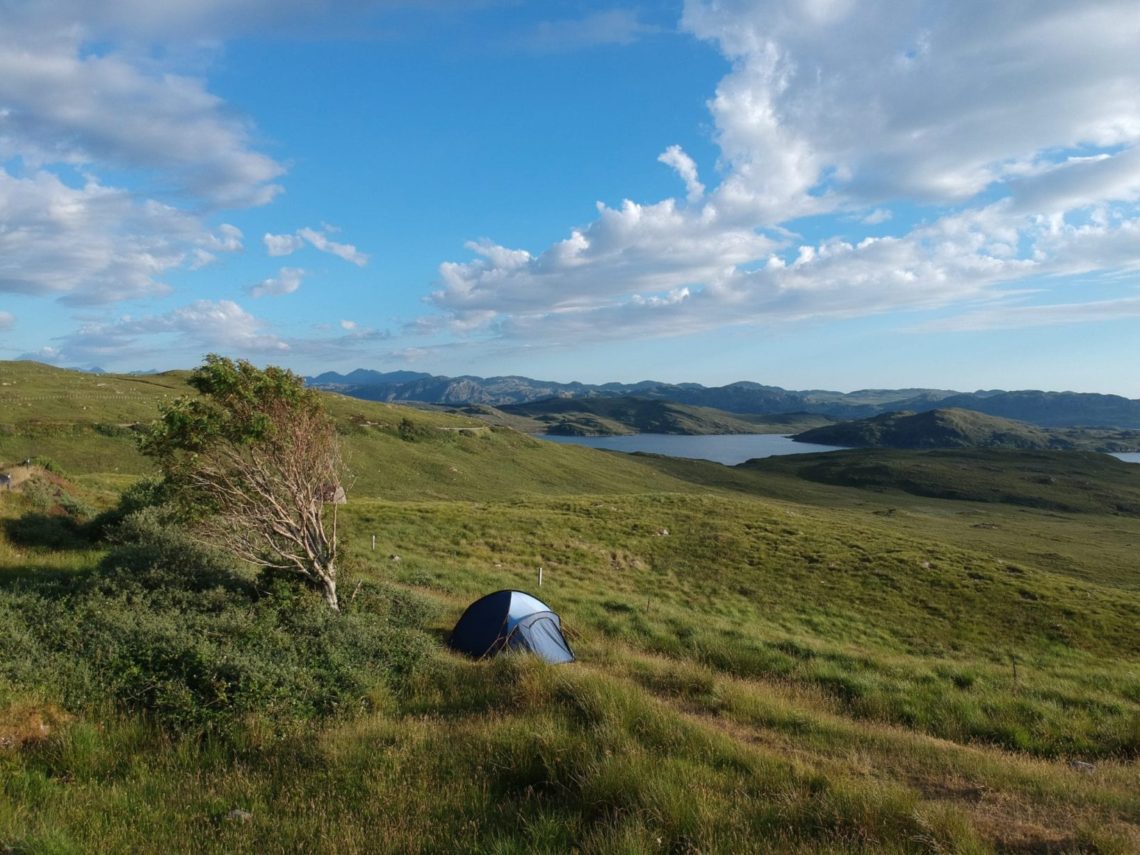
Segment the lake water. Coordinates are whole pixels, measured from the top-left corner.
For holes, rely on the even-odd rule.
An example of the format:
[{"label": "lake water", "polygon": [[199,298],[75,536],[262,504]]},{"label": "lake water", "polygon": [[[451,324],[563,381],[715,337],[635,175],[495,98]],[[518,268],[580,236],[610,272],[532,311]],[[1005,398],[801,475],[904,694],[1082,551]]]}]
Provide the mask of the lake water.
[{"label": "lake water", "polygon": [[[546,435],[538,438],[565,444],[576,444],[594,448],[626,452],[645,452],[669,456],[709,460],[728,465],[735,465],[750,459],[774,456],[839,450],[839,447],[797,442],[784,435],[772,434],[688,435],[636,434],[623,436],[582,437]],[[1114,456],[1126,462],[1140,463],[1140,453],[1119,453]]]},{"label": "lake water", "polygon": [[834,446],[795,442],[785,435],[773,434],[688,435],[668,435],[643,433],[623,436],[583,437],[546,435],[538,438],[565,444],[576,444],[594,448],[626,452],[645,452],[669,456],[709,460],[728,465],[734,465],[753,458],[839,450]]}]

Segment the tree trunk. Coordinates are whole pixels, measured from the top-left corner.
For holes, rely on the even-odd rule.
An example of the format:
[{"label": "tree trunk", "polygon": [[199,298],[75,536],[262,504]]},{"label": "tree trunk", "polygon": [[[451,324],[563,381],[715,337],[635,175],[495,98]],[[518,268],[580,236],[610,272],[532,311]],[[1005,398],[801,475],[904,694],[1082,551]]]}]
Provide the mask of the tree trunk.
[{"label": "tree trunk", "polygon": [[339,612],[339,606],[336,588],[335,569],[330,567],[322,575],[320,582],[321,592],[329,606],[335,611]]}]

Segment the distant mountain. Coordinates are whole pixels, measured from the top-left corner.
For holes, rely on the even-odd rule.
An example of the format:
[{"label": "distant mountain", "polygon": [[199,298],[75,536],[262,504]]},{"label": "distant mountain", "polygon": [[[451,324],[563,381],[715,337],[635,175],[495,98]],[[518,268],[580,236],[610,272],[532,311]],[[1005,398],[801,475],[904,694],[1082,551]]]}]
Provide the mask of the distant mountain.
[{"label": "distant mountain", "polygon": [[940,401],[938,406],[967,408],[998,417],[1015,419],[1046,427],[1075,425],[1140,428],[1140,400],[1131,400],[1120,396],[1089,393],[1027,391],[994,391],[950,396]]},{"label": "distant mountain", "polygon": [[950,390],[912,388],[896,390],[868,389],[848,393],[824,390],[793,391],[746,381],[713,388],[694,383],[673,384],[656,381],[595,384],[553,382],[518,376],[482,378],[474,376],[449,377],[402,371],[385,373],[360,369],[344,375],[331,372],[307,379],[311,385],[367,400],[417,402],[457,406],[478,404],[499,407],[548,399],[635,397],[715,409],[735,414],[766,415],[796,412],[823,415],[836,419],[853,420],[899,411],[922,412],[940,408],[966,409],[1046,427],[1092,426],[1110,428],[1140,428],[1140,401],[1117,396],[1086,393],[994,390],[963,393]]},{"label": "distant mountain", "polygon": [[365,369],[357,369],[346,375],[342,375],[335,372],[327,372],[312,378],[305,378],[310,385],[330,389],[337,386],[358,387],[397,385],[430,378],[431,374],[408,371],[381,372]]},{"label": "distant mountain", "polygon": [[903,412],[883,414],[865,419],[811,429],[795,435],[797,441],[839,446],[908,449],[998,448],[1034,450],[1061,449],[1065,450],[1130,451],[1140,449],[1140,431],[1076,428],[1043,428],[1017,421],[992,416],[972,410],[940,408],[920,413]]}]

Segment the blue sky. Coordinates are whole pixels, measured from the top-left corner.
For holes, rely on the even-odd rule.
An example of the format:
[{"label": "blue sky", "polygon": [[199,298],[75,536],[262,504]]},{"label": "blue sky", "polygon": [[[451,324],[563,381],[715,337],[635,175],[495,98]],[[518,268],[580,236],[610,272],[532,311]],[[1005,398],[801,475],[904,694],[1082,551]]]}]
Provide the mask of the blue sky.
[{"label": "blue sky", "polygon": [[648,3],[400,0],[103,0],[0,0],[0,356],[122,371],[190,367],[212,351],[314,373],[363,367],[588,381],[657,379],[717,384],[746,379],[793,388],[931,387],[1072,389],[1140,396],[1140,63],[1140,9],[1135,2],[923,2],[814,0]]}]

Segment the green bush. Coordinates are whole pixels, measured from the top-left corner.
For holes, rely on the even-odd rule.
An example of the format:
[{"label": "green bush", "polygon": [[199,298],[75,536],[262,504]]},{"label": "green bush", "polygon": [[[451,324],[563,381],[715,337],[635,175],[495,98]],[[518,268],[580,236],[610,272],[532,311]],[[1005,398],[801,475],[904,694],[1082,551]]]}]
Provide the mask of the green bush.
[{"label": "green bush", "polygon": [[[142,479],[129,487],[121,494],[116,505],[94,516],[88,524],[88,535],[94,541],[102,541],[113,535],[117,527],[123,524],[130,515],[147,508],[160,506],[166,501],[167,491],[162,481],[155,479]],[[122,541],[130,536],[125,532],[118,538]]]},{"label": "green bush", "polygon": [[95,710],[107,705],[142,713],[169,732],[226,734],[243,722],[258,718],[282,733],[304,722],[363,708],[378,684],[398,690],[432,646],[419,625],[428,613],[408,597],[369,585],[342,615],[330,611],[320,597],[285,583],[263,588],[164,520],[161,507],[146,507],[127,515],[112,535],[115,544],[96,572],[28,578],[0,590],[0,647],[9,653],[0,662],[0,678],[57,697],[67,708]]},{"label": "green bush", "polygon": [[4,521],[4,530],[12,543],[27,547],[39,547],[57,550],[80,549],[90,545],[81,527],[72,517],[33,511],[17,518]]}]

